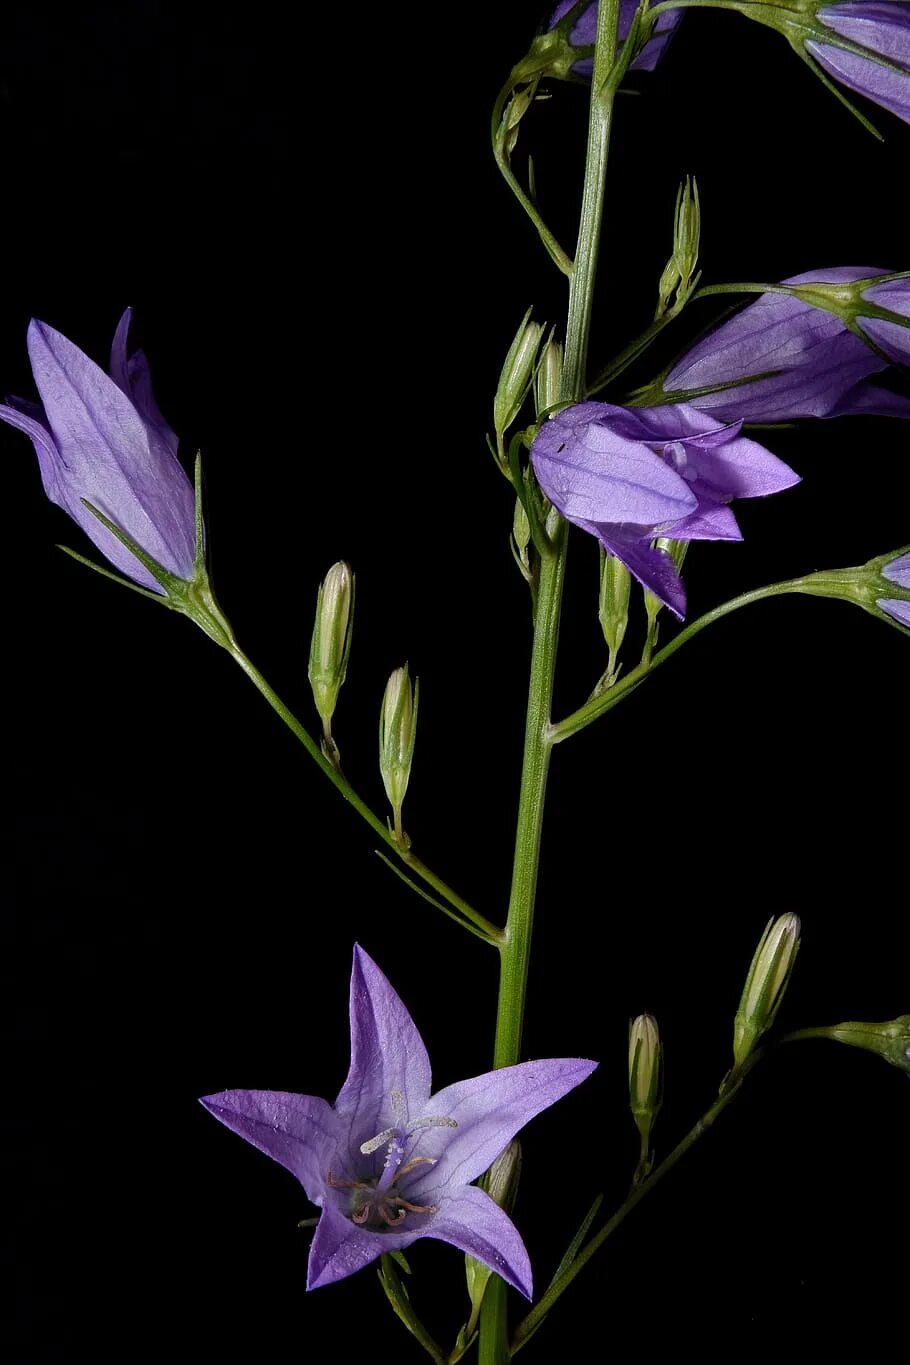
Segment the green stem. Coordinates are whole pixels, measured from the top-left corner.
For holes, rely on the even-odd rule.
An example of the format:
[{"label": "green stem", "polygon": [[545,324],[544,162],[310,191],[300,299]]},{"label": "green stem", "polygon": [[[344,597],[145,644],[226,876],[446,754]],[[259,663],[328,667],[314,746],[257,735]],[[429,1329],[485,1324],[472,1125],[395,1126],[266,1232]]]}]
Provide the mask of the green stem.
[{"label": "green stem", "polygon": [[571,278],[574,267],[572,262],[542,217],[533,201],[525,191],[513,171],[502,124],[508,102],[519,84],[539,80],[539,74],[531,64],[523,63],[515,68],[501,91],[494,105],[491,122],[491,135],[495,161],[503,177],[520,205],[536,229],[541,241],[554,263],[562,273]]},{"label": "green stem", "polygon": [[[509,910],[500,953],[501,970],[493,1065],[503,1067],[519,1061],[550,749],[550,716],[567,548],[567,525],[560,521],[553,535],[551,548],[541,558],[526,720],[525,742]],[[587,352],[602,218],[606,169],[611,125],[620,0],[605,0],[600,4],[592,82],[587,155],[575,265],[570,281],[565,353],[560,398],[576,402],[584,395]],[[506,1283],[494,1274],[488,1284],[480,1316],[479,1365],[502,1365],[509,1360]]]},{"label": "green stem", "polygon": [[502,931],[467,902],[407,849],[403,848],[387,825],[367,806],[338,768],[325,756],[316,742],[255,666],[234,643],[230,648],[231,655],[299,741],[313,760],[343,797],[368,824],[376,836],[389,846],[406,866],[436,891],[466,919],[470,921],[491,938],[499,940]]},{"label": "green stem", "polygon": [[582,730],[608,711],[639,685],[645,678],[706,626],[743,607],[768,598],[789,594],[828,595],[812,587],[810,579],[800,578],[765,586],[741,595],[719,606],[688,625],[649,661],[645,660],[608,691],[592,698],[570,715],[550,727],[550,736],[553,743],[559,743]]},{"label": "green stem", "polygon": [[760,1051],[751,1055],[736,1074],[722,1089],[719,1097],[666,1158],[652,1172],[644,1181],[633,1188],[625,1201],[562,1273],[556,1278],[543,1296],[517,1328],[511,1344],[511,1351],[514,1356],[541,1324],[557,1300],[607,1239],[624,1221],[628,1215],[711,1127],[717,1118],[737,1094],[745,1078],[762,1056]]}]

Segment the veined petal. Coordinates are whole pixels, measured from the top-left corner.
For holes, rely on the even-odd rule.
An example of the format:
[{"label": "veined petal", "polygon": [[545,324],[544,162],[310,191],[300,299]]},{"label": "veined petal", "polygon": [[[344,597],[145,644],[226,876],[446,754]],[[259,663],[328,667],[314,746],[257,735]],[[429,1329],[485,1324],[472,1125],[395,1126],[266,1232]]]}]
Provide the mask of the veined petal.
[{"label": "veined petal", "polygon": [[910,628],[910,601],[903,599],[877,599],[877,606],[890,615],[901,624]]},{"label": "veined petal", "polygon": [[528,1254],[518,1230],[505,1212],[482,1189],[468,1185],[442,1197],[438,1210],[421,1234],[448,1242],[486,1265],[527,1298],[532,1297],[532,1272]]},{"label": "veined petal", "polygon": [[883,577],[889,581],[910,590],[910,552],[891,560],[882,570]]},{"label": "veined petal", "polygon": [[200,1102],[220,1122],[289,1170],[300,1180],[310,1201],[322,1205],[326,1175],[336,1164],[339,1141],[339,1122],[330,1105],[322,1098],[281,1092],[246,1090],[230,1090],[202,1098]]},{"label": "veined petal", "polygon": [[[631,66],[631,70],[654,70],[682,16],[682,11],[667,11],[659,16],[651,38]],[[597,0],[592,0],[591,4],[581,12],[570,33],[570,41],[574,47],[594,46],[596,38],[597,16],[598,9]],[[638,5],[638,0],[620,0],[618,36],[621,43],[627,35]],[[575,0],[561,0],[552,14],[548,27],[552,28],[574,6]],[[593,59],[585,58],[576,63],[573,69],[578,76],[589,77],[593,74]]]},{"label": "veined petal", "polygon": [[312,1290],[343,1279],[368,1265],[384,1253],[404,1249],[424,1234],[416,1226],[408,1231],[397,1232],[392,1229],[373,1231],[355,1224],[341,1213],[331,1201],[327,1200],[315,1231],[308,1259],[307,1290]]},{"label": "veined petal", "polygon": [[[910,66],[910,15],[905,4],[884,2],[880,3],[849,3],[826,6],[818,11],[818,18],[832,31],[905,68]],[[857,54],[811,40],[805,45],[827,72],[849,88],[869,98],[904,120],[910,121],[910,74],[904,74]]]},{"label": "veined petal", "polygon": [[421,1134],[420,1155],[436,1159],[436,1164],[412,1182],[416,1202],[439,1203],[442,1194],[471,1182],[483,1173],[529,1120],[562,1097],[592,1073],[598,1063],[584,1059],[548,1059],[521,1063],[458,1082],[435,1094],[423,1108],[420,1118],[438,1117],[454,1121],[458,1127],[428,1128]]},{"label": "veined petal", "polygon": [[703,499],[695,512],[672,527],[672,535],[675,540],[717,540],[738,541],[742,539],[742,535],[734,515],[728,506]]},{"label": "veined petal", "polygon": [[131,400],[145,423],[155,428],[176,458],[178,438],[163,417],[154,395],[148,363],[145,354],[140,350],[128,355],[128,336],[132,318],[132,309],[127,308],[121,318],[113,339],[111,355],[111,377],[124,394]]},{"label": "veined petal", "polygon": [[800,481],[800,475],[756,441],[738,435],[731,441],[705,449],[696,445],[687,447],[688,459],[697,475],[694,485],[697,494],[703,487],[710,497],[725,502],[734,498],[766,496],[793,486]]},{"label": "veined petal", "polygon": [[400,1091],[406,1116],[412,1121],[422,1113],[430,1093],[431,1069],[425,1046],[407,1009],[385,976],[365,951],[358,944],[355,948],[350,991],[351,1062],[348,1076],[336,1100],[335,1108],[348,1134],[351,1161],[355,1166],[360,1161],[359,1146],[395,1122],[392,1100],[392,1091]]},{"label": "veined petal", "polygon": [[[34,376],[66,474],[66,484],[74,501],[83,496],[105,514],[165,568],[181,578],[192,578],[194,558],[194,501],[191,483],[169,446],[155,428],[146,426],[130,400],[106,374],[66,338],[45,324],[34,321],[29,326],[28,343]],[[107,557],[121,567],[124,550],[98,522],[96,531],[88,531]],[[125,571],[143,583],[148,576],[129,554]],[[75,516],[74,507],[68,503],[66,508]],[[89,523],[77,517],[87,531]]]},{"label": "veined petal", "polygon": [[[28,435],[32,441],[38,458],[43,487],[49,500],[71,512],[66,493],[65,482],[66,470],[52,434],[37,416],[13,406],[0,405],[0,420]],[[84,508],[80,508],[85,517],[91,516]],[[34,409],[38,405],[28,405]]]},{"label": "veined petal", "polygon": [[541,428],[532,445],[531,458],[536,476],[546,496],[566,517],[600,523],[625,523],[641,526],[664,526],[694,511],[697,500],[686,483],[640,436],[630,440],[621,427],[629,422],[628,412],[608,404],[585,403],[551,419]]},{"label": "veined petal", "polygon": [[847,391],[829,411],[826,416],[830,417],[860,415],[906,418],[910,418],[910,398],[891,391],[872,381],[862,380]]},{"label": "veined petal", "polygon": [[[635,537],[621,528],[609,527],[588,527],[596,534],[607,551],[621,560],[642,585],[664,604],[680,620],[684,619],[687,602],[685,586],[670,554],[651,545],[650,537]],[[675,525],[672,534],[676,537]]]}]

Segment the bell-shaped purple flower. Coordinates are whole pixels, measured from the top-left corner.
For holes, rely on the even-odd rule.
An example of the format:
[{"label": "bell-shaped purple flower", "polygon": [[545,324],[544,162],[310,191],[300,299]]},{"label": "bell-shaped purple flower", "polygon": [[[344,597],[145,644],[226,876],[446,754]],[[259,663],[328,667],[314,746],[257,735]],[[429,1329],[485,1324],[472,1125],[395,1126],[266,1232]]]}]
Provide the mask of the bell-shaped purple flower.
[{"label": "bell-shaped purple flower", "polygon": [[193,579],[195,548],[194,497],[192,485],[177,457],[177,438],[162,416],[154,399],[146,358],[140,351],[129,356],[127,341],[131,312],[126,310],[115,333],[109,376],[61,333],[35,319],[28,328],[28,350],[41,404],[12,399],[0,408],[0,419],[28,434],[34,445],[47,498],[68,512],[113,565],[138,584],[161,595],[163,587],[82,502],[91,503],[169,573],[186,580]]},{"label": "bell-shaped purple flower", "polygon": [[865,51],[853,51],[826,42],[817,36],[805,42],[806,49],[826,72],[842,85],[868,98],[904,120],[910,122],[910,7],[905,3],[895,3],[890,0],[854,0],[854,3],[833,3],[819,7],[816,17],[827,29]]},{"label": "bell-shaped purple flower", "polygon": [[[629,69],[653,71],[664,52],[682,16],[682,11],[666,11],[658,17],[652,36]],[[569,40],[573,47],[586,47],[595,45],[598,13],[597,0],[593,1],[582,11],[571,29]],[[626,38],[638,6],[637,0],[620,0],[620,11],[618,37],[621,42]],[[572,8],[577,0],[560,0],[549,21],[548,28],[552,29]],[[590,77],[593,72],[593,58],[585,58],[576,63],[572,70],[579,76]]]},{"label": "bell-shaped purple flower", "polygon": [[[662,390],[723,421],[770,423],[806,417],[830,417],[854,414],[910,417],[910,401],[870,381],[868,377],[887,368],[887,362],[848,328],[842,316],[793,295],[765,294],[701,339],[673,367],[662,381]],[[910,362],[910,332],[898,323],[862,315],[862,300],[910,318],[910,279],[874,284],[855,297],[859,325],[895,362]],[[871,267],[840,267],[806,272],[782,281],[787,285],[829,284],[848,285],[888,273]],[[698,395],[686,392],[720,385],[736,386]],[[751,374],[769,376],[746,382]]]},{"label": "bell-shaped purple flower", "polygon": [[651,543],[660,536],[680,541],[742,539],[735,517],[726,504],[736,497],[766,496],[797,483],[800,476],[762,446],[740,434],[741,422],[724,425],[691,406],[682,404],[628,409],[605,403],[585,402],[566,409],[543,424],[531,447],[531,460],[541,490],[567,519],[597,537],[606,550],[621,560],[646,588],[681,619],[685,612],[685,590],[671,556]]},{"label": "bell-shaped purple flower", "polygon": [[322,1210],[310,1250],[307,1288],[317,1288],[350,1275],[387,1252],[401,1250],[424,1236],[445,1240],[486,1265],[529,1298],[532,1290],[531,1268],[521,1236],[505,1212],[472,1182],[485,1172],[525,1123],[583,1081],[597,1064],[583,1059],[534,1060],[462,1081],[431,1095],[431,1068],[424,1044],[403,1002],[371,958],[355,946],[350,996],[351,1066],[334,1106],[321,1098],[280,1092],[235,1090],[203,1098],[202,1103],[217,1119],[296,1175],[310,1200]]},{"label": "bell-shaped purple flower", "polygon": [[[884,566],[881,571],[883,578],[910,592],[910,553],[905,553]],[[910,629],[910,599],[878,598],[877,603],[878,607],[904,626]]]}]

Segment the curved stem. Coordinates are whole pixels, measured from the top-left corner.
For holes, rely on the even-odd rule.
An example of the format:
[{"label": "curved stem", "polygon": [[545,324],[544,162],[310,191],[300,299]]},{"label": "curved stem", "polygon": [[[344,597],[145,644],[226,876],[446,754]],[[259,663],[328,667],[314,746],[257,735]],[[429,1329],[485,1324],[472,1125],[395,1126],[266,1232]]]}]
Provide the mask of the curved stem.
[{"label": "curved stem", "polygon": [[443,897],[456,910],[491,938],[499,938],[501,931],[470,905],[420,860],[400,844],[391,830],[364,802],[338,768],[334,766],[298,719],[245,654],[234,644],[228,649],[234,659],[307,751],[310,756],[343,797],[358,813],[382,841],[389,846],[403,863]]},{"label": "curved stem", "polygon": [[657,1165],[646,1179],[634,1187],[625,1201],[562,1273],[556,1277],[544,1295],[519,1325],[512,1340],[511,1349],[513,1355],[521,1348],[540,1325],[556,1301],[607,1239],[622,1223],[628,1215],[711,1127],[717,1118],[737,1094],[745,1078],[764,1054],[760,1051],[752,1054],[735,1075],[722,1087],[718,1098],[665,1159]]},{"label": "curved stem", "polygon": [[813,588],[807,579],[799,578],[756,589],[732,599],[705,614],[686,627],[648,662],[644,661],[608,691],[592,698],[570,715],[550,727],[550,736],[553,743],[559,743],[582,730],[615,706],[661,664],[667,661],[681,647],[708,625],[743,607],[764,599],[789,594],[828,595]]},{"label": "curved stem", "polygon": [[544,220],[533,201],[525,191],[512,169],[510,157],[506,147],[506,137],[501,125],[508,100],[519,83],[537,81],[539,77],[519,64],[504,85],[494,105],[491,121],[491,135],[495,161],[504,179],[520,205],[536,229],[543,245],[558,269],[568,277],[572,276],[574,265]]}]

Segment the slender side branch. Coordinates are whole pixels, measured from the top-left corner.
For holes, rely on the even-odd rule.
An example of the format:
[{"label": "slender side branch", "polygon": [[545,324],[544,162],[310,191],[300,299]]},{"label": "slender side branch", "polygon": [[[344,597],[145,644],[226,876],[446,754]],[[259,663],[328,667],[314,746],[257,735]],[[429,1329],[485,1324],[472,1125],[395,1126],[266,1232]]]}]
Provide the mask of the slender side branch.
[{"label": "slender side branch", "polygon": [[582,730],[621,701],[661,664],[667,661],[681,647],[708,625],[743,607],[768,598],[790,594],[820,595],[811,588],[805,578],[797,578],[750,591],[719,606],[688,625],[648,662],[644,661],[609,690],[594,697],[564,719],[551,725],[549,732],[550,743],[559,743]]},{"label": "slender side branch", "polygon": [[390,829],[365,803],[339,769],[334,766],[298,719],[245,654],[234,644],[230,649],[233,658],[304,747],[310,756],[343,797],[367,823],[373,831],[396,855],[409,868],[443,897],[462,917],[478,927],[485,937],[498,936],[501,932],[409,851],[401,846]]}]

